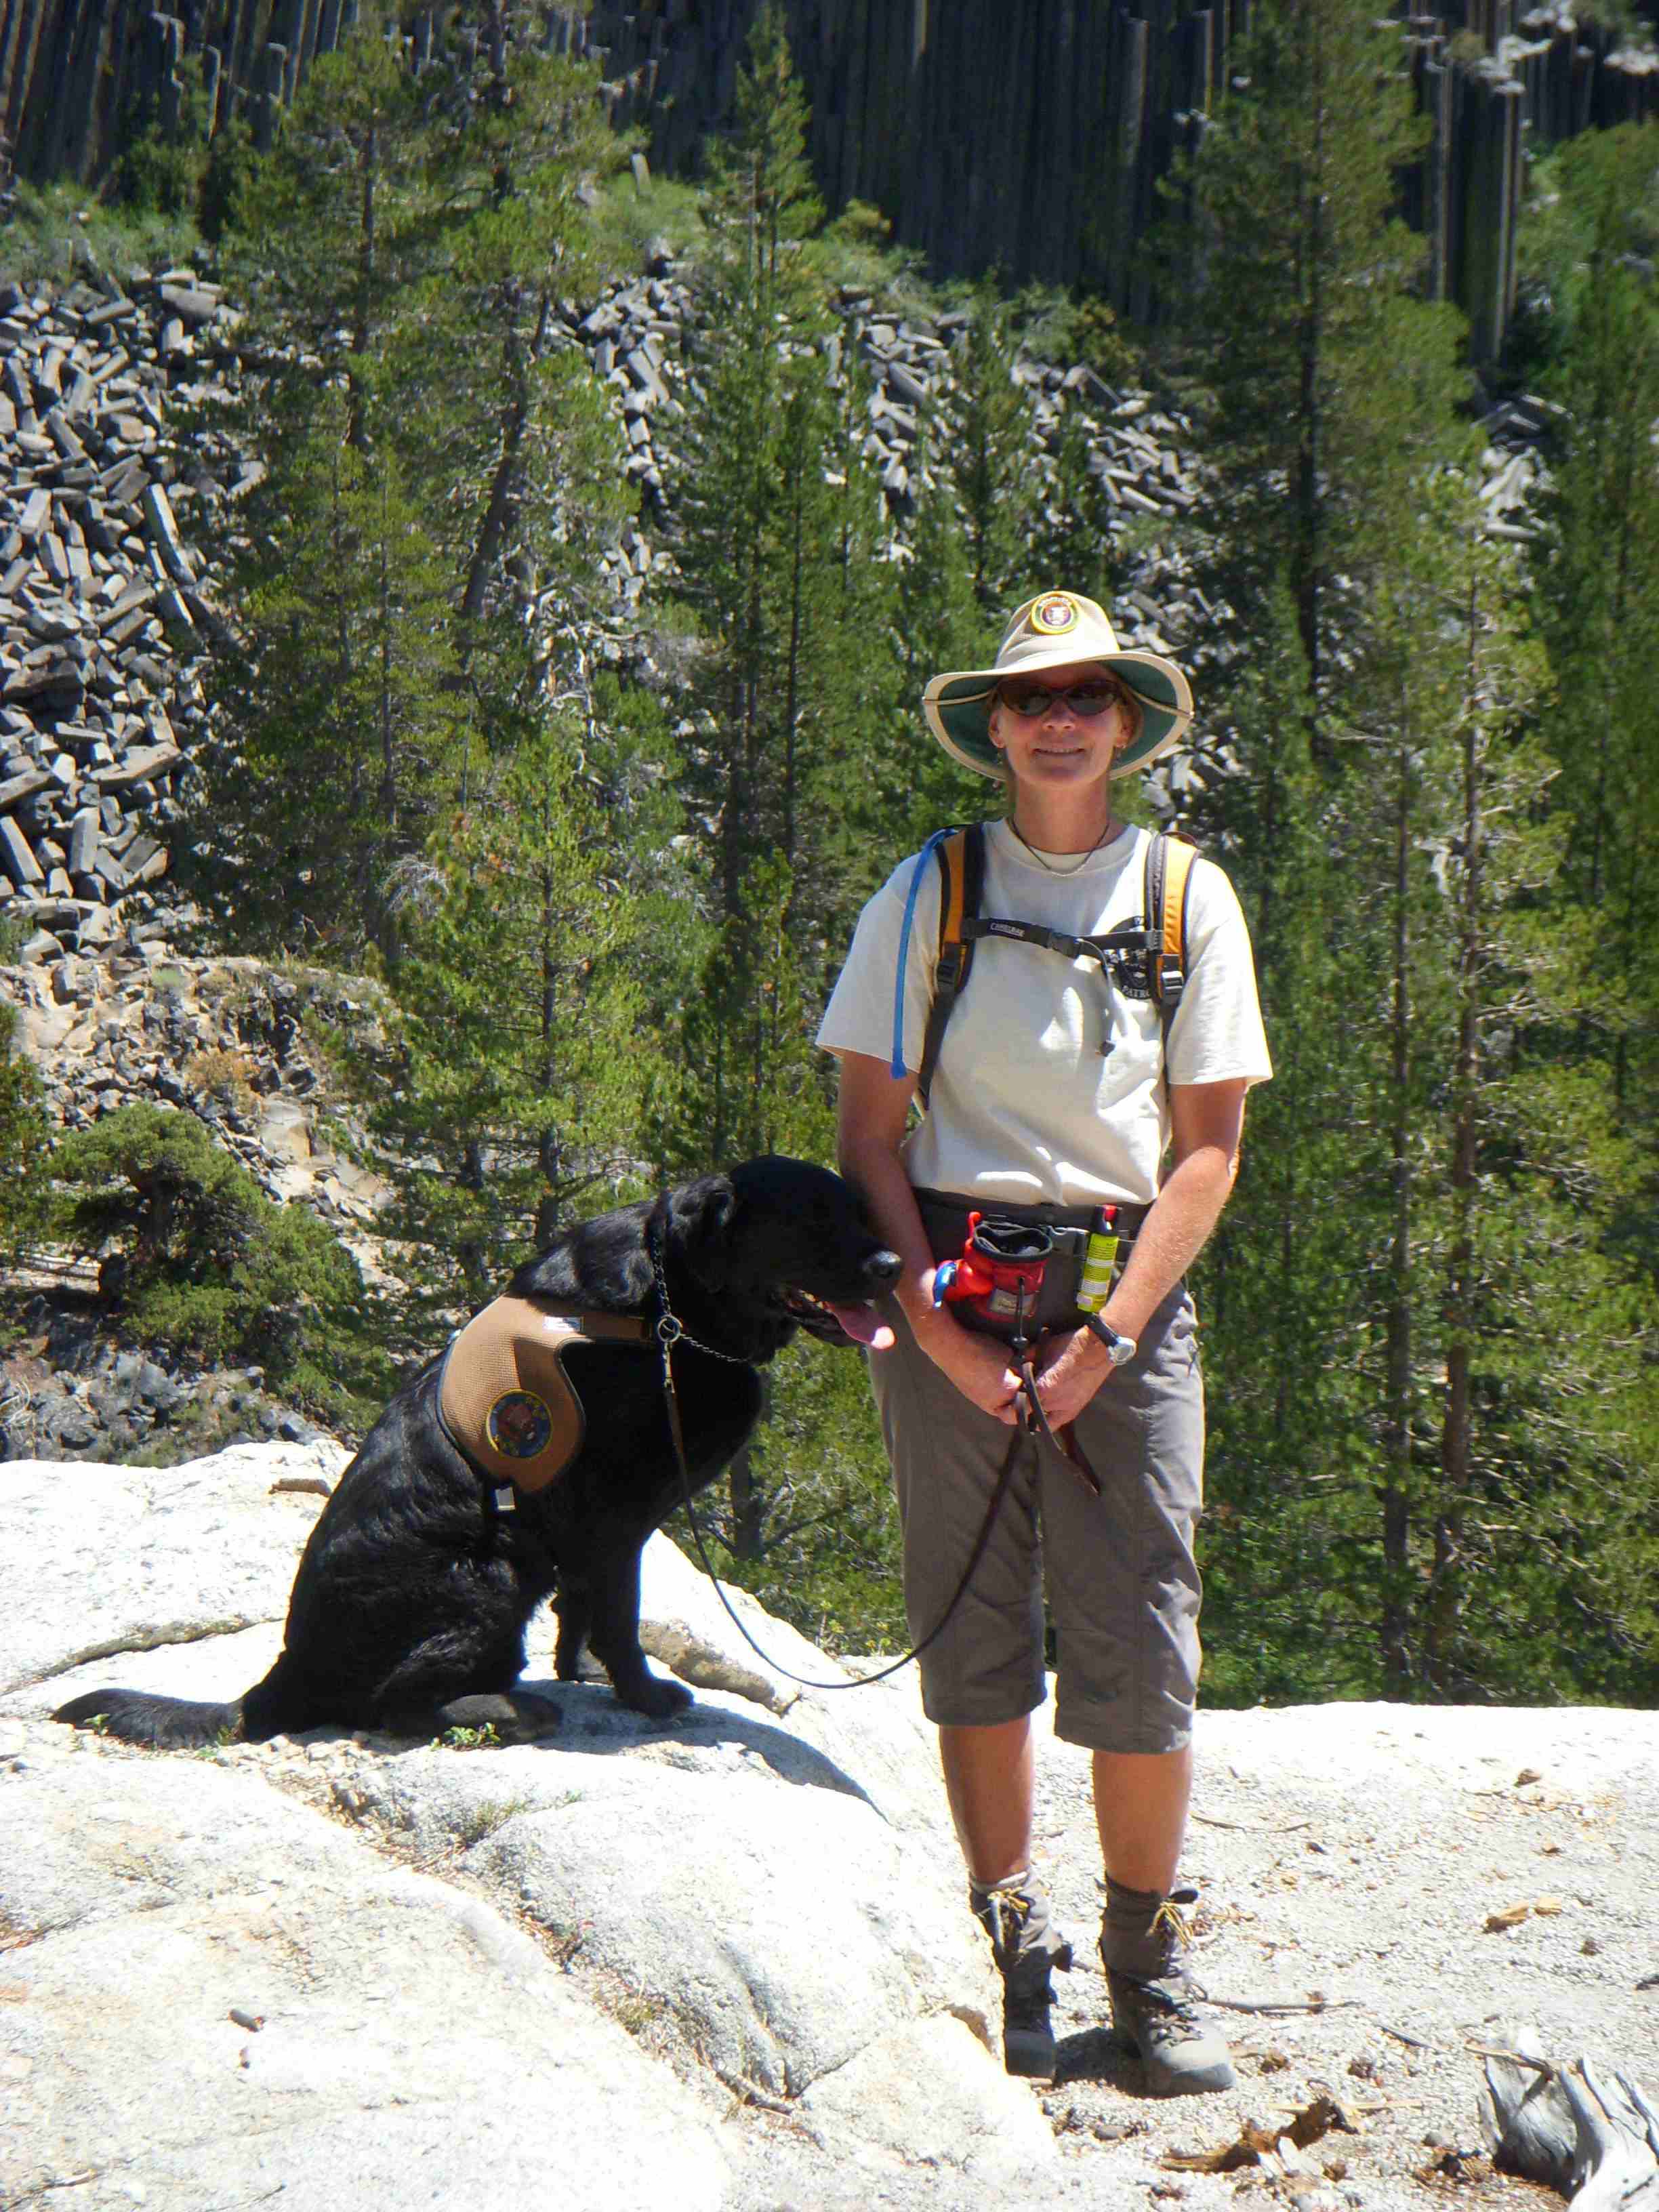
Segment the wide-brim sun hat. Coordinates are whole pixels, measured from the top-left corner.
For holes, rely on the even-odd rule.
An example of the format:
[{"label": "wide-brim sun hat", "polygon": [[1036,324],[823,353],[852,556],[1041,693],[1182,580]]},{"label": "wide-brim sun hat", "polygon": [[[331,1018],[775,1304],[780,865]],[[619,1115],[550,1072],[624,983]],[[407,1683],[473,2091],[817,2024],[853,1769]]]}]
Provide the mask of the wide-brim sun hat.
[{"label": "wide-brim sun hat", "polygon": [[1077,663],[1097,663],[1109,670],[1132,691],[1141,709],[1141,726],[1136,738],[1117,755],[1110,772],[1114,776],[1145,767],[1177,745],[1193,719],[1193,700],[1186,675],[1175,662],[1158,653],[1121,647],[1104,611],[1092,599],[1066,591],[1048,591],[1025,602],[1013,615],[992,667],[939,674],[927,685],[922,703],[929,726],[943,748],[963,766],[998,781],[1006,781],[1006,763],[989,735],[989,720],[998,684],[1011,677]]}]

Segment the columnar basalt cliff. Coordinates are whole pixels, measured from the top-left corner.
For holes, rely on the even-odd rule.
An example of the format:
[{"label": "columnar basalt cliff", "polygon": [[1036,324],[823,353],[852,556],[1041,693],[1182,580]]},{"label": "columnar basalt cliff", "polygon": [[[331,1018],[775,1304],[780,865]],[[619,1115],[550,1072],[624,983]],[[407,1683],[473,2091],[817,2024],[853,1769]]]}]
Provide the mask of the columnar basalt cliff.
[{"label": "columnar basalt cliff", "polygon": [[[1156,210],[1158,181],[1202,126],[1249,15],[1250,0],[1146,0],[1110,6],[1087,0],[789,0],[790,35],[813,111],[813,157],[827,197],[873,203],[940,275],[1000,269],[1009,278],[1096,285],[1122,311],[1149,310],[1137,249]],[[1516,0],[1455,0],[1446,15],[1401,15],[1421,101],[1436,125],[1432,148],[1408,190],[1413,214],[1431,237],[1433,286],[1470,313],[1477,358],[1498,352],[1514,301],[1516,215],[1522,188],[1523,132],[1549,140],[1650,114],[1659,102],[1659,60],[1574,17],[1565,0],[1522,12]],[[0,0],[0,125],[23,174],[96,179],[108,167],[126,120],[137,112],[170,119],[194,86],[210,130],[240,114],[263,143],[308,65],[355,21],[358,0],[181,0],[172,15],[139,0]],[[705,133],[726,118],[757,0],[597,0],[585,16],[551,5],[538,18],[537,36],[599,62],[613,118],[646,128],[658,167],[688,169]],[[430,49],[434,17],[428,9],[406,18],[412,58]]]}]

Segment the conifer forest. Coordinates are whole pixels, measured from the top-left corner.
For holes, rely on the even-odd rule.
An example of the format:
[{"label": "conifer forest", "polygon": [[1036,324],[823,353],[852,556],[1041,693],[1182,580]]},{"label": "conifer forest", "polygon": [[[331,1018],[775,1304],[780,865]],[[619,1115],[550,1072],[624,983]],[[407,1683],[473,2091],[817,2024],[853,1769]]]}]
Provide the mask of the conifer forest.
[{"label": "conifer forest", "polygon": [[[268,1304],[309,1317],[307,1402],[348,1432],[540,1243],[568,1222],[750,1153],[834,1159],[834,1066],[812,1040],[862,902],[928,834],[994,801],[928,738],[918,703],[929,675],[988,661],[1007,613],[1045,585],[1083,592],[1189,671],[1199,712],[1188,750],[1120,797],[1131,818],[1177,830],[1225,866],[1250,920],[1275,1079],[1251,1094],[1239,1185],[1196,1273],[1211,1419],[1203,1562],[1210,1701],[1656,1702],[1659,1680],[1659,130],[1637,124],[1529,146],[1515,310],[1500,359],[1475,365],[1457,307],[1431,297],[1399,185],[1425,131],[1392,23],[1353,0],[1258,0],[1210,115],[1165,177],[1129,320],[1090,292],[933,275],[871,206],[823,204],[782,14],[760,14],[724,130],[684,177],[654,174],[599,101],[597,70],[496,0],[425,15],[420,44],[372,1],[313,65],[268,137],[141,112],[103,188],[20,185],[0,239],[0,276],[67,283],[80,256],[193,266],[235,304],[240,374],[176,426],[257,459],[223,530],[209,691],[214,738],[172,832],[172,883],[199,946],[373,985],[385,1023],[339,1045],[340,1113],[391,1188],[373,1280],[320,1225],[273,1231]],[[901,1648],[896,1525],[862,1364],[803,1347],[776,1364],[765,1426],[704,1510],[723,1569],[813,1635],[848,1651]],[[111,1131],[54,1128],[24,1059],[0,1036],[0,1249],[9,1260],[118,1226],[98,1206]],[[1102,452],[1143,434],[1179,460],[1152,496]],[[159,1280],[127,1313],[190,1341],[191,1296]]]}]

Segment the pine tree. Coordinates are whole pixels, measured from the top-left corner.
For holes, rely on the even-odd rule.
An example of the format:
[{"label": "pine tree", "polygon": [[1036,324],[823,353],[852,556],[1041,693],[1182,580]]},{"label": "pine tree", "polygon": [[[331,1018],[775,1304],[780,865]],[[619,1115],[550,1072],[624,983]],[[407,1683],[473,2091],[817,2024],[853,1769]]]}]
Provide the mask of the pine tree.
[{"label": "pine tree", "polygon": [[[1547,382],[1562,404],[1565,449],[1553,472],[1550,535],[1538,573],[1540,614],[1564,707],[1547,726],[1562,770],[1556,792],[1574,827],[1565,858],[1572,896],[1600,915],[1584,975],[1593,1052],[1608,1051],[1619,1116],[1651,1152],[1659,1152],[1659,1126],[1651,1107],[1659,1062],[1659,719],[1651,673],[1659,645],[1659,481],[1650,436],[1659,410],[1659,305],[1647,262],[1659,240],[1659,161],[1644,132],[1631,128],[1578,140],[1559,156],[1559,199],[1544,248],[1554,301],[1555,357]],[[1648,1240],[1650,1268],[1659,1277],[1659,1243]]]},{"label": "pine tree", "polygon": [[441,806],[459,783],[471,738],[449,642],[449,581],[389,451],[367,455],[353,440],[354,398],[339,384],[322,392],[302,439],[287,447],[280,488],[262,517],[270,533],[239,562],[240,629],[237,648],[222,653],[214,674],[218,707],[240,744],[220,769],[215,801],[219,841],[199,861],[200,886],[237,943],[327,955],[349,966],[372,949],[385,966],[395,966],[398,943],[389,887],[398,864],[422,848]]},{"label": "pine tree", "polygon": [[430,127],[418,82],[404,61],[392,21],[371,4],[332,54],[319,55],[284,121],[271,155],[250,171],[239,194],[226,263],[264,361],[264,374],[252,386],[249,425],[274,475],[280,476],[289,439],[304,440],[321,392],[336,388],[346,394],[344,435],[361,450],[380,433],[380,394],[386,349],[410,307],[411,289],[430,269],[434,207],[425,173],[431,147]]},{"label": "pine tree", "polygon": [[963,523],[966,556],[975,599],[983,615],[992,622],[1007,615],[1027,592],[1026,538],[1038,511],[1031,455],[1036,441],[1034,413],[1029,395],[1018,377],[1018,352],[1011,310],[988,278],[975,289],[969,321],[953,350],[950,453]]},{"label": "pine tree", "polygon": [[655,1068],[641,1022],[647,985],[640,953],[648,922],[632,877],[636,832],[592,777],[580,720],[567,709],[529,727],[432,839],[427,860],[404,872],[407,952],[398,979],[399,1077],[373,1116],[398,1193],[385,1232],[405,1245],[405,1279],[446,1310],[482,1303],[517,1261],[544,1247],[592,1200],[640,1175],[638,1134]]},{"label": "pine tree", "polygon": [[[1384,1686],[1390,1695],[1562,1694],[1589,1655],[1529,1648],[1567,1601],[1600,1607],[1618,1634],[1639,1647],[1643,1601],[1623,1562],[1645,1554],[1647,1504],[1632,1440],[1651,1431],[1654,1397],[1638,1352],[1643,1294],[1608,1240],[1629,1174],[1597,1084],[1562,1071],[1554,1042],[1576,1010],[1571,953],[1583,922],[1553,908],[1561,837],[1544,806],[1550,766],[1529,731],[1544,680],[1512,564],[1479,535],[1475,504],[1448,477],[1426,501],[1421,529],[1400,550],[1376,613],[1352,733],[1369,745],[1376,772],[1342,787],[1337,823],[1355,878],[1347,929],[1379,987],[1355,1002],[1348,1042],[1356,1088],[1354,1153],[1371,1168],[1352,1218],[1369,1249],[1370,1316],[1379,1418],[1370,1455],[1382,1514],[1376,1588]],[[1628,1419],[1608,1421],[1600,1397],[1615,1379]]]},{"label": "pine tree", "polygon": [[817,312],[815,283],[795,249],[823,223],[824,210],[814,186],[807,149],[810,112],[790,54],[783,9],[777,0],[765,0],[753,24],[738,76],[730,131],[710,143],[707,154],[710,197],[704,214],[721,244],[727,280],[737,290],[772,303],[779,312],[809,316]]},{"label": "pine tree", "polygon": [[467,792],[477,755],[502,756],[536,723],[559,646],[597,586],[599,538],[619,520],[617,429],[563,320],[563,291],[593,281],[574,192],[585,174],[617,157],[593,112],[592,74],[544,53],[511,10],[489,3],[451,19],[420,73],[373,14],[313,73],[272,153],[240,198],[234,263],[259,341],[259,372],[247,380],[244,425],[269,460],[269,475],[250,503],[235,581],[241,651],[224,668],[220,694],[240,754],[219,796],[234,840],[220,908],[257,942],[289,942],[295,930],[349,951],[368,945],[390,970],[399,951],[386,887],[392,872],[422,848],[441,805]]},{"label": "pine tree", "polygon": [[836,374],[821,343],[829,325],[817,277],[799,242],[821,213],[807,186],[805,108],[789,76],[779,17],[770,10],[756,25],[732,134],[715,160],[709,216],[714,240],[707,297],[708,334],[676,492],[683,595],[702,635],[694,693],[702,732],[689,775],[692,799],[714,827],[708,850],[716,926],[726,931],[749,909],[748,878],[761,861],[781,860],[793,885],[788,928],[816,981],[848,909],[849,873],[859,871],[851,819],[871,750],[890,737],[883,697],[869,680],[873,641],[884,629],[889,564],[876,562],[884,530],[879,495],[862,457],[861,386],[854,373]]},{"label": "pine tree", "polygon": [[10,1267],[15,1266],[44,1231],[47,1217],[47,1194],[44,1171],[52,1139],[40,1079],[16,1042],[20,1021],[15,1007],[0,1001],[0,1255]]},{"label": "pine tree", "polygon": [[494,617],[510,661],[525,619],[567,622],[596,605],[600,541],[626,518],[617,423],[566,320],[570,304],[595,292],[603,276],[578,192],[584,180],[617,167],[623,149],[605,125],[592,71],[544,50],[539,16],[501,0],[471,0],[453,21],[422,85],[433,125],[426,181],[435,207],[431,265],[390,355],[401,404],[395,433],[429,500],[434,529],[459,578],[455,649],[476,683]]},{"label": "pine tree", "polygon": [[[867,896],[896,856],[922,843],[936,829],[984,812],[989,787],[945,755],[926,730],[920,703],[928,679],[943,669],[975,665],[985,651],[985,622],[975,598],[953,478],[945,460],[951,433],[939,410],[921,409],[909,463],[914,507],[891,568],[884,624],[890,648],[879,673],[884,696],[878,741],[869,750],[867,775],[852,786],[848,798],[866,861],[858,890]],[[867,681],[878,680],[873,654],[866,663]]]},{"label": "pine tree", "polygon": [[1446,440],[1457,389],[1458,317],[1413,296],[1425,249],[1394,216],[1396,172],[1421,151],[1428,125],[1415,117],[1397,25],[1379,23],[1360,0],[1267,0],[1233,59],[1231,82],[1195,155],[1179,174],[1188,220],[1166,234],[1200,365],[1215,396],[1212,522],[1221,566],[1232,575],[1234,604],[1249,606],[1281,575],[1291,593],[1316,708],[1326,687],[1338,573],[1358,577],[1386,562],[1402,515],[1400,495]]},{"label": "pine tree", "polygon": [[1194,1276],[1212,1377],[1207,1521],[1215,1532],[1205,1556],[1212,1695],[1227,1702],[1361,1694],[1376,1686],[1373,1590],[1364,1561],[1376,1543],[1375,1505],[1365,1478],[1369,1401],[1356,1351],[1364,1334],[1353,1286],[1365,1273],[1365,1156],[1356,1141],[1352,1020],[1358,981],[1340,920],[1352,890],[1328,850],[1328,801],[1310,751],[1308,675],[1291,599],[1283,589],[1259,613],[1253,647],[1205,709],[1209,741],[1252,765],[1195,797],[1187,825],[1229,873],[1248,915],[1274,1077],[1250,1097],[1238,1186]]}]

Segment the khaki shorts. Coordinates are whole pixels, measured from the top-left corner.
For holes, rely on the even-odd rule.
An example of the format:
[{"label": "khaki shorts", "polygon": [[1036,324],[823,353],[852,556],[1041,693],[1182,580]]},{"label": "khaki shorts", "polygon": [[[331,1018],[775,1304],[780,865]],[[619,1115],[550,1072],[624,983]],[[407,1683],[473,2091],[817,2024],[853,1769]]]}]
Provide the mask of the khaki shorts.
[{"label": "khaki shorts", "polygon": [[[920,1658],[925,1713],[938,1725],[1003,1723],[1038,1708],[1045,1698],[1043,1588],[1058,1633],[1056,1735],[1091,1749],[1149,1754],[1180,1750],[1189,1741],[1200,1660],[1198,1620],[1202,1586],[1193,1553],[1194,1527],[1201,1510],[1204,1412],[1195,1315],[1182,1285],[1171,1293],[1149,1324],[1133,1360],[1106,1378],[1075,1425],[1076,1437],[1103,1485],[1097,1499],[1054,1446],[1036,1437],[1024,1443],[984,1554],[947,1626]],[[905,1601],[913,1641],[926,1637],[943,1615],[970,1556],[1009,1444],[1011,1429],[972,1405],[916,1346],[896,1301],[883,1304],[897,1340],[893,1350],[869,1354],[872,1385],[894,1474],[903,1531]]]}]

